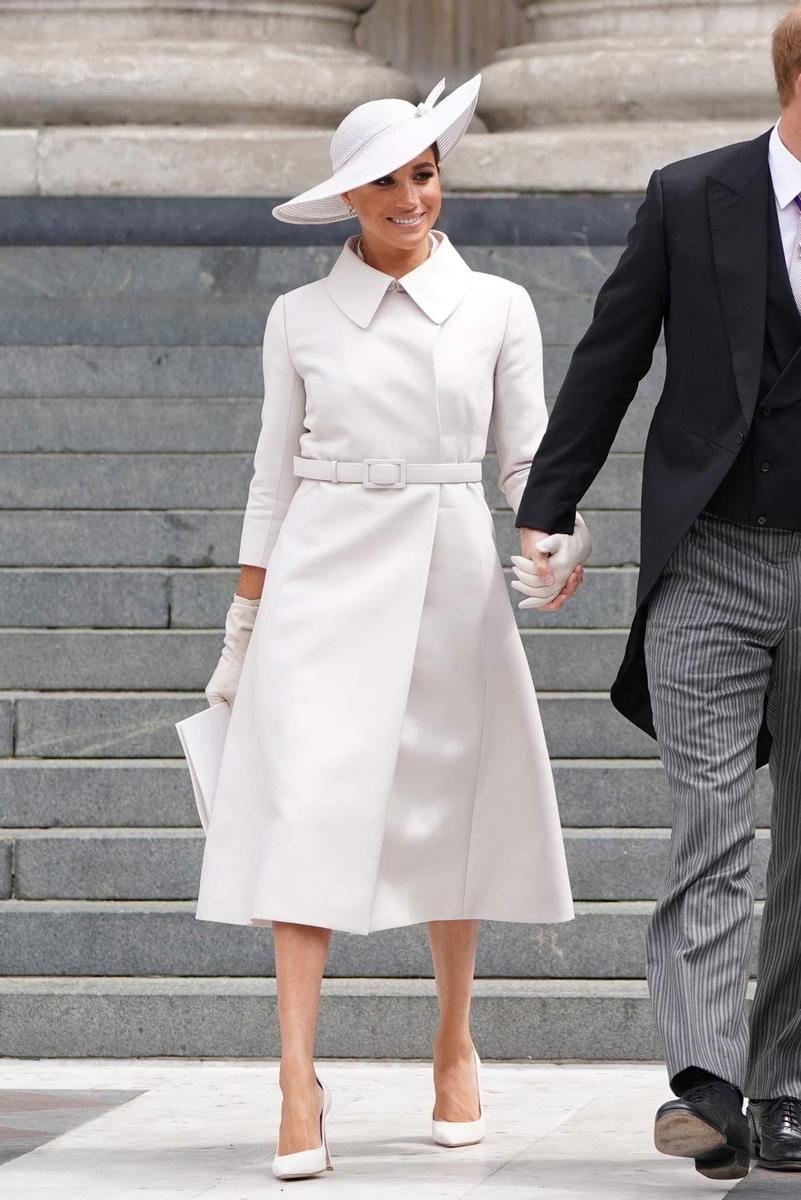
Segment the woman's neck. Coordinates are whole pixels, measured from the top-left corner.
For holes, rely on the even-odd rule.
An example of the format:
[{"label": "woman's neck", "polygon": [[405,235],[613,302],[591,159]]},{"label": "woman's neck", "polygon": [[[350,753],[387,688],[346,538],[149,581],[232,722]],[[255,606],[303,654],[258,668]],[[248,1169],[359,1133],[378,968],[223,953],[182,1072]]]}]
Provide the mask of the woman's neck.
[{"label": "woman's neck", "polygon": [[432,235],[429,233],[424,241],[411,251],[395,251],[391,249],[381,248],[375,251],[369,241],[363,234],[360,238],[359,243],[363,259],[372,268],[397,279],[408,273],[426,261],[432,251]]}]

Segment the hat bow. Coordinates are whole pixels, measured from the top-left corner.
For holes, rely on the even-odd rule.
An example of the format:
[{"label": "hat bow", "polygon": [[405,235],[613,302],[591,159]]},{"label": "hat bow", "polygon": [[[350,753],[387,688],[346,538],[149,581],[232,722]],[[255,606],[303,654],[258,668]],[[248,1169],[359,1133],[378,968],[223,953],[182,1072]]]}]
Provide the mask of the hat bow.
[{"label": "hat bow", "polygon": [[424,101],[417,104],[416,109],[416,115],[423,116],[432,110],[437,100],[443,91],[446,85],[446,81],[443,77],[434,87],[430,92]]}]

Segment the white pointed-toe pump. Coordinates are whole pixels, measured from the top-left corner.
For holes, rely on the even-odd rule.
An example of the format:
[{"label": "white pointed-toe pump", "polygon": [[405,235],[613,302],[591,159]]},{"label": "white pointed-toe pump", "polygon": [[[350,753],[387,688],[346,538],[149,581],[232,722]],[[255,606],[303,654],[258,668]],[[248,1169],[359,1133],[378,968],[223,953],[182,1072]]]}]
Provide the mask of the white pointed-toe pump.
[{"label": "white pointed-toe pump", "polygon": [[320,1117],[320,1126],[321,1144],[313,1148],[284,1155],[275,1154],[272,1166],[273,1173],[277,1178],[285,1180],[307,1178],[333,1169],[331,1162],[326,1133],[326,1118],[331,1105],[331,1094],[320,1079],[316,1077],[323,1094],[323,1100]]},{"label": "white pointed-toe pump", "polygon": [[440,1145],[451,1147],[456,1147],[470,1145],[481,1141],[485,1135],[485,1120],[481,1094],[481,1063],[477,1052],[473,1046],[479,1106],[479,1116],[477,1120],[469,1122],[454,1122],[432,1119],[432,1132],[433,1140]]}]

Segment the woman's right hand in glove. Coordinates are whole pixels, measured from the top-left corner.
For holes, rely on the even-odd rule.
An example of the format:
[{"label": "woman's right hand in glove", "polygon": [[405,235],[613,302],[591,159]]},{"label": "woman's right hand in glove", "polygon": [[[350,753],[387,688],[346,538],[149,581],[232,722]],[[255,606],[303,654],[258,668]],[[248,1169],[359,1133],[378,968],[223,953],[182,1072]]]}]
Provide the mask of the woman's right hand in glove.
[{"label": "woman's right hand in glove", "polygon": [[259,599],[249,599],[236,593],[226,616],[223,650],[216,668],[205,689],[205,694],[210,705],[225,702],[231,707],[235,696],[245,656],[260,603]]}]

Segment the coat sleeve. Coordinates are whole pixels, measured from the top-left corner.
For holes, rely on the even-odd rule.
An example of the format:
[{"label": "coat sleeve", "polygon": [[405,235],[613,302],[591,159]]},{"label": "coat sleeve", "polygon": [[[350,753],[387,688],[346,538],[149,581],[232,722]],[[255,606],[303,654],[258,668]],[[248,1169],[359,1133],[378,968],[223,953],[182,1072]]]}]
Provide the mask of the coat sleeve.
[{"label": "coat sleeve", "polygon": [[260,432],[254,456],[254,470],[250,483],[238,554],[238,563],[266,567],[291,500],[301,480],[293,474],[293,456],[300,454],[300,437],[304,427],[305,407],[305,390],[302,377],[296,371],[291,360],[286,334],[284,296],[279,296],[269,312],[264,333],[262,352],[264,391]]},{"label": "coat sleeve", "polygon": [[517,512],[534,455],[545,431],[548,417],[544,395],[542,339],[539,324],[533,304],[525,289],[516,285],[509,309],[504,337],[495,370],[492,424],[499,469],[499,486],[510,507]]},{"label": "coat sleeve", "polygon": [[514,524],[553,533],[572,532],[576,506],[604,464],[620,424],[643,376],[647,373],[669,304],[669,270],[665,246],[661,174],[658,170],[651,175],[645,197],[628,236],[626,249],[598,294],[592,322],[576,348],[535,459]]}]

